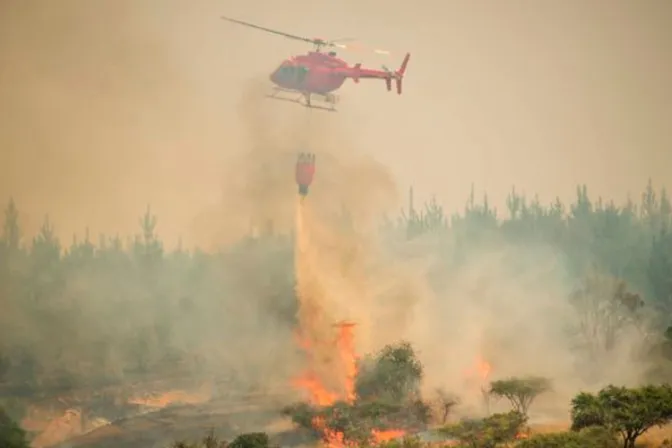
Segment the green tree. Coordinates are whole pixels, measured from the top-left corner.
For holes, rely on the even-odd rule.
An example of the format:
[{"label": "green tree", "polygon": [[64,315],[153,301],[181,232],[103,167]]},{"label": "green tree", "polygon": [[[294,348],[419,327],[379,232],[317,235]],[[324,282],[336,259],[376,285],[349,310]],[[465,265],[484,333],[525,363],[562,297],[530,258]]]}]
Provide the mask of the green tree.
[{"label": "green tree", "polygon": [[241,434],[234,439],[228,446],[230,448],[269,448],[270,444],[268,435],[263,432],[255,432],[249,433]]},{"label": "green tree", "polygon": [[29,448],[29,444],[27,440],[25,431],[22,430],[17,423],[10,418],[3,408],[0,408],[0,446],[3,448]]},{"label": "green tree", "polygon": [[373,399],[400,403],[410,399],[420,398],[420,384],[424,374],[423,367],[418,359],[412,346],[407,342],[402,342],[397,344],[385,346],[379,354],[373,359],[369,358],[360,366],[359,373],[356,379],[356,394],[362,400]]},{"label": "green tree", "polygon": [[668,314],[672,311],[672,234],[668,225],[663,225],[658,233],[653,238],[647,267],[647,274],[656,303],[662,310]]},{"label": "green tree", "polygon": [[515,411],[527,417],[529,408],[535,398],[546,391],[550,390],[551,386],[550,382],[547,378],[539,377],[527,377],[523,378],[512,378],[501,380],[493,381],[490,386],[489,393],[498,398],[507,398]]},{"label": "green tree", "polygon": [[623,437],[623,448],[634,448],[636,439],[652,427],[665,425],[672,420],[672,388],[668,385],[647,385],[637,388],[630,389],[623,387],[607,386],[595,395],[583,392],[577,395],[572,401],[571,413],[573,430],[580,430],[587,427],[600,426],[619,433]]}]

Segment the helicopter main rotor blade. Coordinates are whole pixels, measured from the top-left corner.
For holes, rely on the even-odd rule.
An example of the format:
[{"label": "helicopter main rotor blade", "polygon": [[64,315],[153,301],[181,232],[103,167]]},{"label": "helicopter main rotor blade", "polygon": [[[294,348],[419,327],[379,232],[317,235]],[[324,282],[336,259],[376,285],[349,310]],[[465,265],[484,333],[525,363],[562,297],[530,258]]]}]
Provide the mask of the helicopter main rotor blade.
[{"label": "helicopter main rotor blade", "polygon": [[337,41],[334,41],[333,46],[343,49],[351,51],[362,52],[370,52],[381,55],[391,55],[391,52],[387,50],[368,47],[357,42],[352,44],[342,44]]},{"label": "helicopter main rotor blade", "polygon": [[238,24],[246,26],[278,35],[288,38],[302,41],[310,43],[316,43],[317,40],[295,35],[272,29],[264,27],[247,22],[223,16],[221,16],[222,19]]}]

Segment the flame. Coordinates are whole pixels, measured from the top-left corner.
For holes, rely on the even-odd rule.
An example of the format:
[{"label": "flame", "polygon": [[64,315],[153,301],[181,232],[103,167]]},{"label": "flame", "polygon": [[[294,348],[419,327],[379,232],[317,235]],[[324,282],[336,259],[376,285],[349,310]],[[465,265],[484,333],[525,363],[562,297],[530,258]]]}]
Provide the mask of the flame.
[{"label": "flame", "polygon": [[355,324],[350,322],[342,322],[337,325],[339,331],[336,341],[342,363],[344,376],[345,400],[350,403],[354,402],[356,398],[355,386],[355,382],[357,374],[357,356],[355,351],[354,332]]},{"label": "flame", "polygon": [[482,357],[478,356],[475,361],[473,366],[465,371],[465,377],[467,378],[467,382],[473,385],[475,383],[480,383],[481,388],[486,387],[491,375],[492,369],[491,364],[484,359]]},{"label": "flame", "polygon": [[372,432],[374,443],[378,444],[398,438],[403,437],[407,433],[403,430],[394,429],[392,430],[377,430],[373,429]]},{"label": "flame", "polygon": [[[309,232],[310,224],[304,215],[307,211],[308,202],[298,201],[296,211],[295,269],[297,282],[296,291],[299,302],[299,330],[296,335],[298,345],[306,354],[306,365],[302,373],[292,381],[293,386],[303,391],[311,405],[323,407],[330,406],[338,400],[353,404],[356,400],[355,382],[357,374],[357,357],[355,345],[355,323],[343,321],[331,326],[336,328],[336,336],[330,336],[329,325],[320,302],[326,296],[318,274],[312,270],[319,264],[314,262]],[[313,428],[319,432],[325,445],[330,448],[355,447],[354,443],[346,441],[343,433],[328,428],[323,418],[315,417],[312,421]],[[405,435],[403,430],[372,431],[372,438],[376,444]]]},{"label": "flame", "polygon": [[341,432],[329,429],[324,421],[321,417],[315,417],[312,422],[314,428],[322,433],[322,436],[324,445],[330,448],[340,448],[351,447],[355,448],[356,444],[344,440],[344,434]]},{"label": "flame", "polygon": [[481,404],[484,408],[486,413],[490,414],[489,382],[492,370],[492,365],[481,356],[477,356],[472,367],[468,369],[464,372],[466,378],[465,387],[475,394],[480,394],[482,402]]},{"label": "flame", "polygon": [[480,356],[477,356],[474,365],[474,367],[470,368],[465,372],[465,376],[469,378],[473,378],[477,377],[483,382],[487,382],[490,377],[492,370],[492,366],[484,359]]},{"label": "flame", "polygon": [[490,364],[482,358],[478,358],[477,363],[477,370],[482,380],[486,381],[489,379],[492,368]]},{"label": "flame", "polygon": [[[337,362],[331,362],[331,357],[326,357],[321,361],[312,348],[315,344],[304,338],[298,337],[299,344],[307,354],[308,365],[302,373],[291,382],[297,388],[305,391],[311,404],[319,406],[328,406],[340,400],[352,403],[356,400],[355,387],[355,380],[357,373],[357,358],[354,345],[354,323],[348,322],[342,322],[335,325],[338,330],[336,337],[328,346],[322,345],[322,351],[334,351],[338,353]],[[330,388],[326,384],[333,384],[336,388]],[[323,372],[322,376],[319,372]]]},{"label": "flame", "polygon": [[307,371],[293,381],[294,386],[307,392],[309,396],[309,402],[314,405],[321,406],[330,406],[339,399],[337,394],[326,389],[320,380],[315,374],[315,372]]}]

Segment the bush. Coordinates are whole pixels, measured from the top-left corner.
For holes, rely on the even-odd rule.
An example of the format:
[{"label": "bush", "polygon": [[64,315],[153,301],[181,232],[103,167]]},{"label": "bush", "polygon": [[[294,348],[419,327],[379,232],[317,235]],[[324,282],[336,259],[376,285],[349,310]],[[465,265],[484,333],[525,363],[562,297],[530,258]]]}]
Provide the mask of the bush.
[{"label": "bush", "polygon": [[[304,403],[297,403],[284,409],[283,413],[290,417],[297,426],[312,431],[316,437],[324,436],[324,429],[342,434],[344,442],[354,444],[367,444],[372,442],[373,430],[388,430],[392,429],[413,430],[425,428],[432,416],[431,407],[420,399],[419,388],[423,373],[423,367],[410,344],[405,341],[395,345],[387,345],[376,357],[369,357],[358,372],[356,380],[357,397],[354,403],[337,402],[329,406],[317,407]],[[316,428],[315,422],[320,422],[320,428]]]},{"label": "bush", "polygon": [[543,434],[539,434],[518,443],[516,448],[621,448],[622,444],[614,434],[605,428],[594,427],[596,428],[589,428],[579,431],[573,431],[557,433]]},{"label": "bush", "polygon": [[228,445],[228,448],[269,448],[270,444],[268,435],[263,432],[253,432],[239,435]]},{"label": "bush", "polygon": [[395,439],[383,442],[378,445],[378,448],[422,448],[424,445],[420,438],[416,436],[408,436],[399,439]]},{"label": "bush", "polygon": [[356,392],[359,399],[364,401],[369,400],[381,400],[394,403],[399,403],[419,397],[419,387],[424,374],[423,367],[410,343],[402,342],[395,345],[387,345],[374,359],[370,358],[360,366],[356,380]]},{"label": "bush", "polygon": [[27,440],[25,431],[13,420],[9,416],[4,410],[3,408],[0,408],[0,447],[5,448],[29,448],[29,444]]},{"label": "bush", "polygon": [[243,433],[238,436],[231,442],[221,441],[214,435],[214,431],[210,431],[200,442],[191,443],[183,441],[175,442],[172,446],[172,448],[269,448],[270,446],[269,438],[267,434],[262,432]]},{"label": "bush", "polygon": [[517,411],[512,411],[508,413],[494,414],[482,420],[476,419],[465,419],[457,424],[442,428],[440,432],[444,435],[457,439],[464,447],[479,448],[494,448],[512,442],[521,431],[527,420],[526,416]]}]

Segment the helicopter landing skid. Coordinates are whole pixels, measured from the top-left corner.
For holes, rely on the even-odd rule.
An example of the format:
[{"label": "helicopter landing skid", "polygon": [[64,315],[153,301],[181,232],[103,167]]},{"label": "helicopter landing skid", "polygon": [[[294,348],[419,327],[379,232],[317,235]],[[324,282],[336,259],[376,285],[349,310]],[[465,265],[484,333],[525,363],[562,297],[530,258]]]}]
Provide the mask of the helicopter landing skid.
[{"label": "helicopter landing skid", "polygon": [[[268,98],[296,103],[308,108],[324,110],[332,112],[336,112],[335,105],[338,101],[338,96],[333,94],[319,94],[315,93],[307,94],[293,90],[278,88],[274,88],[272,93],[265,96]],[[330,107],[313,104],[313,99],[319,98],[321,103],[329,104]],[[290,94],[284,96],[282,94]],[[294,97],[287,97],[291,95]]]}]

